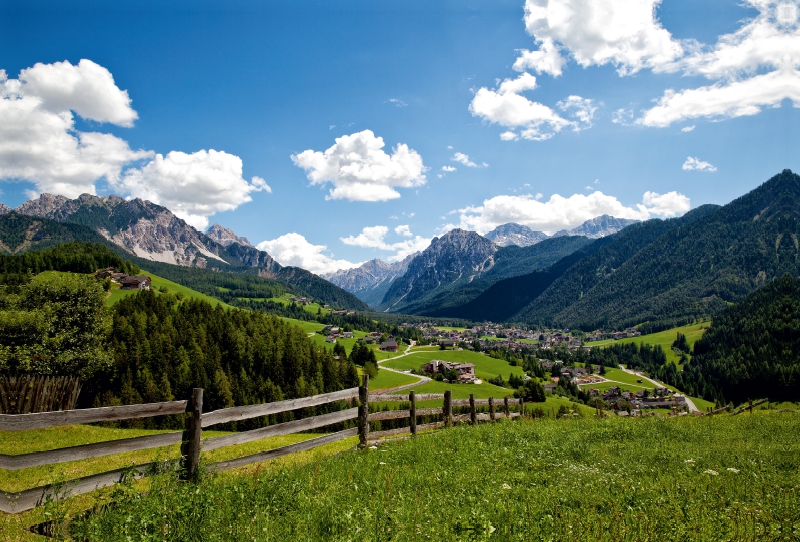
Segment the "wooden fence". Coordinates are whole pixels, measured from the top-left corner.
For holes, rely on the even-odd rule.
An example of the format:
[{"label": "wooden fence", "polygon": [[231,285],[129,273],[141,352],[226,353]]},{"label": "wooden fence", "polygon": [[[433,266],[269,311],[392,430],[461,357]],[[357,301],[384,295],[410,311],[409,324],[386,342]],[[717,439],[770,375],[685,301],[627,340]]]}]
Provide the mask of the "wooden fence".
[{"label": "wooden fence", "polygon": [[[203,389],[194,389],[190,400],[15,415],[0,414],[0,430],[13,431],[181,414],[185,414],[185,430],[16,455],[0,455],[0,469],[15,470],[100,457],[126,452],[156,448],[181,443],[181,458],[167,463],[172,468],[181,467],[184,478],[191,479],[197,474],[201,450],[208,451],[270,437],[312,430],[357,419],[357,427],[330,433],[294,444],[231,460],[206,465],[209,471],[222,471],[303,451],[358,435],[360,447],[365,447],[384,437],[408,435],[415,436],[420,431],[449,427],[460,422],[472,423],[517,417],[525,413],[522,399],[511,404],[507,397],[498,405],[493,398],[453,400],[449,390],[443,394],[395,395],[368,394],[369,379],[365,374],[362,386],[330,393],[271,403],[234,407],[203,413]],[[69,480],[58,485],[45,485],[19,492],[0,494],[0,512],[19,513],[43,504],[46,500],[83,494],[127,480],[142,478],[164,470],[164,463],[152,462]],[[210,426],[322,405],[346,400],[351,406],[343,410],[222,436],[202,439],[202,429]],[[405,400],[411,404],[409,410],[390,410],[369,414],[369,403]],[[370,432],[370,422],[408,418],[409,425],[398,429]],[[443,400],[443,408],[416,409],[417,400]],[[442,416],[440,421],[417,426],[417,418],[423,416]],[[470,406],[469,414],[453,415],[453,406]],[[478,414],[477,405],[489,405],[489,414]]]}]

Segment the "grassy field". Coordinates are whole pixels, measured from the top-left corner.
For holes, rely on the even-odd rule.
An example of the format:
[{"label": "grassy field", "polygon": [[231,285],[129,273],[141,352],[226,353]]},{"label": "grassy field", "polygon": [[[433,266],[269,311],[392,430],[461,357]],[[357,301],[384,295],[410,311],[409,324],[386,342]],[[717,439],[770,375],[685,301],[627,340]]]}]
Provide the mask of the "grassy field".
[{"label": "grassy field", "polygon": [[382,365],[400,370],[419,369],[421,365],[435,359],[439,359],[452,362],[469,363],[475,364],[475,373],[478,378],[485,380],[501,375],[507,381],[511,373],[520,376],[524,376],[524,372],[521,367],[509,365],[506,361],[492,358],[486,355],[466,350],[434,350],[432,351],[422,351],[410,354],[404,357],[383,362]]},{"label": "grassy field", "polygon": [[682,333],[686,336],[690,346],[693,347],[694,343],[703,335],[706,329],[712,324],[709,320],[705,322],[679,327],[652,334],[617,340],[612,339],[585,343],[585,346],[592,347],[600,347],[615,344],[623,344],[630,343],[641,344],[660,345],[666,354],[668,360],[677,363],[680,358],[671,350],[671,345],[676,338],[678,332]]},{"label": "grassy field", "polygon": [[[226,308],[232,308],[231,306],[214,297],[201,293],[153,274],[143,269],[140,274],[151,277],[151,288],[160,292],[161,288],[166,288],[170,292],[177,293],[181,293],[184,297],[194,299],[200,299],[208,302],[214,306],[220,305]],[[121,299],[136,292],[135,290],[122,290],[119,285],[112,283],[112,289],[106,302],[110,307]]]},{"label": "grassy field", "polygon": [[383,390],[411,384],[419,380],[418,378],[412,375],[407,375],[383,369],[378,371],[378,375],[376,378],[370,379],[369,387],[371,391]]},{"label": "grassy field", "polygon": [[582,419],[500,423],[440,431],[372,450],[343,452],[318,462],[297,467],[271,468],[252,467],[203,479],[199,485],[181,484],[167,476],[155,481],[145,496],[133,491],[119,492],[116,506],[101,509],[72,528],[77,537],[93,540],[377,541],[394,540],[586,540],[590,541],[731,540],[793,539],[800,521],[800,416],[775,413],[769,415],[707,418]]}]

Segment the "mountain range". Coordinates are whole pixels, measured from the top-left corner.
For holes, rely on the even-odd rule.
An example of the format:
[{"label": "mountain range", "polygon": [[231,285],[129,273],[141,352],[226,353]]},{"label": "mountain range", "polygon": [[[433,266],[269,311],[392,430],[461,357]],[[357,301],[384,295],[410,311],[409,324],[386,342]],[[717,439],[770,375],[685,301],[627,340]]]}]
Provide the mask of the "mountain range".
[{"label": "mountain range", "polygon": [[[401,262],[391,264],[378,260],[372,260],[359,267],[322,275],[326,279],[352,293],[371,306],[381,311],[421,314],[468,301],[502,278],[524,274],[548,266],[577,249],[588,241],[615,233],[638,221],[603,215],[590,220],[571,230],[561,230],[551,236],[515,223],[510,223],[499,226],[484,236],[467,230],[455,229],[438,238],[434,238],[426,250],[408,257]],[[565,241],[554,241],[559,238],[570,238]]]},{"label": "mountain range", "polygon": [[[100,197],[86,194],[74,199],[42,193],[38,198],[27,201],[12,211],[5,205],[0,216],[0,252],[17,253],[71,241],[101,242],[111,246],[143,268],[172,279],[184,277],[195,282],[209,281],[210,275],[202,271],[255,275],[269,292],[279,291],[274,287],[281,284],[284,290],[301,295],[307,295],[339,307],[355,310],[367,310],[368,306],[350,293],[303,269],[281,266],[269,254],[254,247],[246,239],[236,236],[233,231],[218,225],[209,228],[208,234],[198,231],[164,207],[139,199],[127,200],[114,195]],[[248,284],[254,285],[258,280],[250,278]]]}]

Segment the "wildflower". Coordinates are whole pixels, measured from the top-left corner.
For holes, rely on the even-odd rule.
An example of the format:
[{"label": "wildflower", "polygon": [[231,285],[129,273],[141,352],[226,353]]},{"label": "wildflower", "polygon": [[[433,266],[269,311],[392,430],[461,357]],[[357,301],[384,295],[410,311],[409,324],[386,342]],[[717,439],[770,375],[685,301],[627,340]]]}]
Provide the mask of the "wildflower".
[{"label": "wildflower", "polygon": [[685,460],[685,463],[694,463],[694,460],[692,459],[689,459]]},{"label": "wildflower", "polygon": [[377,448],[378,447],[374,445],[369,447],[369,448],[373,450],[376,450]]},{"label": "wildflower", "polygon": [[718,474],[719,473],[715,471],[710,469],[708,469],[703,472],[706,474],[708,474],[713,476],[717,476]]},{"label": "wildflower", "polygon": [[510,490],[511,488],[511,486],[505,483],[502,486],[503,489],[506,490]]},{"label": "wildflower", "polygon": [[380,462],[379,465],[386,465],[386,463],[384,462]]},{"label": "wildflower", "polygon": [[735,473],[739,473],[739,470],[735,468],[727,468],[728,471]]}]

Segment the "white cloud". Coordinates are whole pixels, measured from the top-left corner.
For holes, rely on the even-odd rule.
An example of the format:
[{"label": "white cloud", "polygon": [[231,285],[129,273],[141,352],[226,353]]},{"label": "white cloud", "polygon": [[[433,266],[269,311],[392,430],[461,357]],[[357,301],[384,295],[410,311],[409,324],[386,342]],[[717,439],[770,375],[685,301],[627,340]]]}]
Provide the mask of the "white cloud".
[{"label": "white cloud", "polygon": [[452,172],[457,170],[458,169],[452,166],[443,166],[442,165],[441,170],[447,172]]},{"label": "white cloud", "polygon": [[288,233],[273,240],[265,241],[258,244],[257,249],[267,251],[280,265],[299,267],[319,275],[336,271],[340,269],[348,269],[362,265],[359,263],[355,263],[344,260],[336,260],[331,256],[322,253],[328,249],[326,245],[314,245],[308,242],[304,236],[297,233]]},{"label": "white cloud", "polygon": [[72,110],[87,119],[130,126],[137,117],[126,92],[116,88],[110,73],[104,68],[88,60],[83,60],[76,66],[63,62],[50,65],[40,64],[21,71],[18,79],[8,79],[5,70],[0,70],[0,179],[13,181],[26,180],[35,183],[38,192],[50,192],[74,198],[83,193],[95,194],[95,181],[104,178],[111,182],[117,179],[126,164],[152,156],[152,152],[131,150],[127,142],[111,134],[76,131]]},{"label": "white cloud", "polygon": [[555,77],[560,76],[566,61],[561,55],[558,46],[554,44],[552,39],[546,38],[540,43],[538,51],[531,51],[526,49],[520,50],[520,55],[514,63],[513,68],[518,71],[523,71],[527,69],[535,70],[538,73],[547,73]]},{"label": "white cloud", "polygon": [[253,177],[250,183],[242,178],[242,160],[237,156],[213,149],[208,151],[203,150],[188,154],[178,151],[173,151],[164,156],[158,153],[152,161],[140,168],[129,169],[119,183],[132,197],[139,197],[167,207],[197,229],[204,230],[208,224],[208,216],[219,212],[232,210],[252,199],[250,193],[263,190],[272,191],[261,177]]},{"label": "white cloud", "polygon": [[571,96],[557,104],[562,110],[570,112],[576,120],[569,120],[561,116],[549,107],[537,102],[531,101],[518,93],[536,88],[536,78],[525,72],[516,79],[505,79],[495,91],[484,87],[477,91],[470,105],[470,111],[473,115],[509,128],[521,128],[519,135],[512,130],[501,133],[501,139],[507,141],[521,138],[540,141],[548,139],[566,127],[571,127],[577,131],[591,126],[591,122],[595,109],[591,101],[577,96]]},{"label": "white cloud", "polygon": [[544,197],[542,193],[536,193],[536,195],[534,197],[535,200],[540,200]]},{"label": "white cloud", "polygon": [[702,161],[695,157],[688,157],[682,166],[682,170],[690,171],[694,170],[699,171],[704,171],[713,172],[717,170],[717,168],[708,162]]},{"label": "white cloud", "polygon": [[624,126],[628,126],[634,124],[634,111],[631,109],[620,108],[612,113],[612,123],[619,124]]},{"label": "white cloud", "polygon": [[[541,57],[535,57],[539,63],[532,66],[557,76],[564,63],[556,58],[556,42],[583,67],[611,64],[623,75],[634,73],[644,68],[661,68],[683,55],[683,48],[657,20],[655,10],[662,0],[527,0],[525,6],[525,17],[526,29],[540,45]],[[518,61],[520,68],[528,67],[525,51]],[[551,71],[544,70],[548,66],[559,66]]]},{"label": "white cloud", "polygon": [[682,128],[681,127],[681,132],[690,132],[694,130],[695,129],[695,125],[689,125],[691,126],[686,126]]},{"label": "white cloud", "polygon": [[451,160],[462,164],[468,167],[473,168],[488,167],[488,163],[484,162],[482,164],[478,164],[472,161],[468,155],[457,151],[451,159]]},{"label": "white cloud", "polygon": [[786,68],[727,84],[723,83],[677,92],[671,89],[666,91],[655,107],[646,111],[636,122],[646,126],[664,127],[683,120],[704,117],[712,119],[720,119],[754,115],[760,112],[763,107],[778,107],[784,99],[791,99],[796,107],[800,107],[800,73],[796,70]]},{"label": "white cloud", "polygon": [[[384,240],[388,232],[388,227],[377,225],[379,226],[364,227],[359,235],[339,239],[346,245],[377,249],[395,252],[386,259],[391,262],[399,261],[416,252],[421,251],[429,246],[431,239],[418,236],[395,243],[389,243]],[[407,237],[413,236],[408,225],[402,225],[395,228],[395,233]]]},{"label": "white cloud", "polygon": [[588,184],[585,188],[585,190],[593,190],[593,187],[589,185]]},{"label": "white cloud", "polygon": [[398,107],[406,107],[408,104],[402,100],[394,98],[389,98],[391,99],[387,100],[388,102],[393,104]]},{"label": "white cloud", "polygon": [[335,144],[324,152],[309,150],[291,156],[292,161],[309,172],[308,177],[312,185],[323,185],[329,182],[333,185],[329,192],[329,199],[346,199],[352,201],[384,201],[399,198],[400,194],[395,188],[407,188],[423,185],[426,181],[424,164],[420,155],[405,144],[398,144],[390,155],[382,150],[385,145],[382,137],[376,137],[371,130],[364,131],[336,138]]},{"label": "white cloud", "polygon": [[588,195],[576,194],[566,198],[556,194],[552,195],[548,201],[538,201],[541,194],[532,195],[501,195],[485,200],[482,205],[460,209],[460,225],[450,224],[442,228],[447,230],[457,226],[480,233],[485,233],[504,223],[515,222],[550,234],[562,229],[573,229],[589,219],[606,214],[620,218],[643,220],[656,216],[670,217],[685,213],[690,207],[690,199],[683,195],[673,191],[663,195],[652,192],[646,192],[641,203],[633,207],[625,206],[615,197],[596,191]]},{"label": "white cloud", "polygon": [[711,85],[678,91],[667,89],[654,108],[645,112],[636,122],[643,125],[663,127],[682,120],[702,117],[717,120],[758,114],[764,107],[777,107],[787,98],[800,108],[800,29],[797,0],[746,0],[749,6],[759,10],[759,15],[747,21],[736,32],[720,36],[714,46],[695,44],[685,57],[673,62],[670,69],[681,70],[688,75],[700,75],[717,82]]}]

